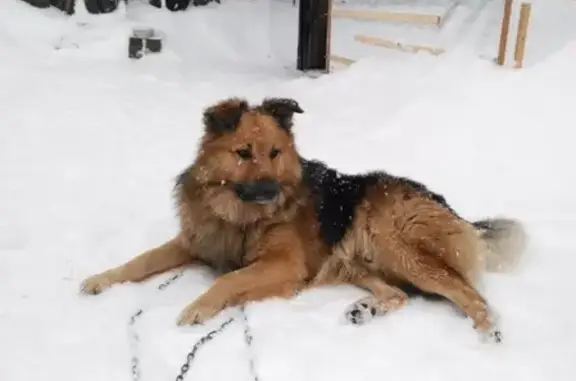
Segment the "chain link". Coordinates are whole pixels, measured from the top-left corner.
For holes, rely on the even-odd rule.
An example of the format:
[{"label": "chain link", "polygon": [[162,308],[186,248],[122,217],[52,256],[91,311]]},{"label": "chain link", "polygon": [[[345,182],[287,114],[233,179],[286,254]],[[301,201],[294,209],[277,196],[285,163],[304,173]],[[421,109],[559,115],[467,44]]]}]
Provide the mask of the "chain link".
[{"label": "chain link", "polygon": [[244,337],[247,348],[249,352],[249,368],[253,381],[259,381],[259,378],[255,368],[255,364],[254,357],[252,350],[252,343],[253,337],[244,306],[243,305],[240,309],[243,318],[244,328]]},{"label": "chain link", "polygon": [[194,346],[190,352],[186,355],[186,360],[180,369],[180,373],[176,376],[175,381],[183,381],[186,374],[189,370],[191,364],[195,357],[197,350],[203,345],[207,342],[211,340],[218,334],[224,331],[227,326],[234,321],[234,318],[230,318],[223,323],[215,330],[211,331],[200,339]]},{"label": "chain link", "polygon": [[136,348],[140,338],[137,332],[134,327],[137,319],[142,315],[143,311],[144,310],[140,309],[131,316],[129,323],[129,327],[130,343],[132,347],[131,367],[132,381],[140,381],[141,375],[139,364],[139,358],[136,352]]},{"label": "chain link", "polygon": [[[136,321],[141,317],[143,313],[143,309],[138,309],[130,318],[128,326],[129,330],[129,335],[130,343],[132,348],[131,367],[131,371],[132,381],[140,381],[141,379],[140,359],[137,353],[138,345],[140,338],[138,333],[135,328]],[[159,291],[163,291],[167,287],[172,284],[183,275],[183,271],[179,271],[179,272],[169,278],[160,284],[157,288]]]},{"label": "chain link", "polygon": [[[199,339],[187,355],[185,362],[181,365],[179,374],[176,376],[175,381],[184,381],[184,378],[189,370],[199,348],[225,330],[225,328],[235,320],[233,317],[224,322],[216,329],[211,331]],[[131,317],[129,323],[130,336],[133,353],[131,360],[131,367],[132,381],[140,381],[141,377],[140,362],[136,348],[140,338],[135,328],[136,321],[142,316],[143,310],[139,308]],[[244,325],[244,339],[249,350],[251,349],[252,339],[253,339],[245,310],[242,306],[239,311],[241,311]],[[160,284],[157,288],[162,291],[172,284],[183,275],[183,270]],[[253,356],[250,356],[250,371],[254,381],[259,381],[255,368]]]},{"label": "chain link", "polygon": [[183,275],[183,272],[181,271],[169,278],[158,286],[158,290],[162,291],[163,290],[174,282],[178,279]]}]

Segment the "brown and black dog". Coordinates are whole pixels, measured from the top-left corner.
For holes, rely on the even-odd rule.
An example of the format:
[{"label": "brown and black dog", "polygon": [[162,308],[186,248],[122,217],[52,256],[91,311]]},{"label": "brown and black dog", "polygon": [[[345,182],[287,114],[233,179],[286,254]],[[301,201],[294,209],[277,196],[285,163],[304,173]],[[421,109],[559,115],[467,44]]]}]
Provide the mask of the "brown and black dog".
[{"label": "brown and black dog", "polygon": [[206,263],[221,274],[207,291],[182,311],[177,324],[202,323],[227,307],[272,297],[290,297],[302,289],[316,285],[341,283],[352,284],[368,290],[372,295],[355,303],[347,313],[350,321],[360,325],[373,317],[401,307],[409,299],[406,290],[412,289],[451,300],[470,317],[479,331],[489,333],[499,342],[499,335],[485,299],[475,289],[481,271],[504,271],[516,263],[523,249],[525,236],[521,223],[510,219],[492,219],[470,223],[456,214],[442,197],[415,181],[381,172],[358,175],[341,174],[320,162],[303,159],[296,148],[292,131],[294,113],[304,112],[293,99],[272,98],[252,107],[244,99],[232,98],[220,102],[206,109],[203,116],[205,131],[194,163],[179,176],[175,190],[180,220],[180,232],[173,239],[136,257],[124,264],[88,278],[82,284],[82,292],[96,294],[115,283],[143,281],[153,275],[197,261]]}]

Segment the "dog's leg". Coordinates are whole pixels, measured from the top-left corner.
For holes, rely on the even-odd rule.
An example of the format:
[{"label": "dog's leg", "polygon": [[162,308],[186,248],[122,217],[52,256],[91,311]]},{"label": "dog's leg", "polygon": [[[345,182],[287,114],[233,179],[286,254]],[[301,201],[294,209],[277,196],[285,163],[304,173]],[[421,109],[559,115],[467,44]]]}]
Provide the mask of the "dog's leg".
[{"label": "dog's leg", "polygon": [[374,275],[368,275],[352,281],[353,285],[366,289],[373,294],[357,301],[348,307],[346,311],[346,316],[347,320],[354,324],[364,324],[370,321],[373,317],[383,315],[391,311],[396,310],[404,306],[408,300],[408,296],[401,290],[388,284],[382,279]]},{"label": "dog's leg", "polygon": [[98,294],[114,284],[126,282],[139,282],[147,279],[152,276],[189,263],[193,260],[192,254],[184,246],[179,236],[162,245],[147,251],[141,254],[124,264],[88,278],[83,281],[81,287],[81,292],[89,294]]},{"label": "dog's leg", "polygon": [[452,301],[473,320],[475,329],[482,333],[487,335],[496,342],[501,342],[501,333],[497,328],[491,312],[486,301],[475,288],[470,285],[460,274],[445,264],[440,260],[434,257],[417,251],[404,248],[397,253],[405,257],[402,274],[406,279],[417,287],[425,291],[441,295]]},{"label": "dog's leg", "polygon": [[283,259],[269,261],[261,260],[245,268],[219,277],[211,287],[190,305],[183,310],[178,319],[178,325],[202,323],[218,314],[224,308],[272,297],[289,297],[295,294],[301,282],[298,276],[288,277],[282,272],[288,272],[290,264]]},{"label": "dog's leg", "polygon": [[194,324],[201,323],[213,317],[225,308],[271,297],[291,297],[303,285],[307,275],[303,251],[297,234],[291,230],[290,226],[271,229],[258,248],[259,258],[252,264],[239,270],[218,277],[212,286],[191,304],[182,311],[177,321],[178,325]]},{"label": "dog's leg", "polygon": [[292,297],[305,288],[305,284],[301,282],[288,282],[284,283],[280,283],[249,290],[240,294],[233,298],[230,304],[238,305],[242,305],[248,302],[264,300],[270,298],[288,298]]}]

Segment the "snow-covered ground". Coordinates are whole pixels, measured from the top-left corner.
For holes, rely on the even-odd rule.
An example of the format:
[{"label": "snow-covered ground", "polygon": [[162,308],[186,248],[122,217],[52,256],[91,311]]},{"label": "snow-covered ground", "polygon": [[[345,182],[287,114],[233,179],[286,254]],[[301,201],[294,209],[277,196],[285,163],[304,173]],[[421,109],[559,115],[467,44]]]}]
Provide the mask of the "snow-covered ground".
[{"label": "snow-covered ground", "polygon": [[[154,289],[169,273],[143,284],[118,286],[96,297],[79,296],[78,285],[85,276],[119,263],[168,238],[178,230],[170,194],[175,175],[192,160],[201,129],[200,114],[204,107],[226,96],[239,95],[256,102],[268,95],[295,97],[307,112],[296,119],[297,142],[305,156],[320,158],[346,172],[380,168],[419,179],[445,195],[459,212],[470,219],[502,213],[524,219],[532,237],[524,262],[515,274],[486,276],[484,293],[499,313],[505,341],[499,346],[481,343],[468,322],[448,306],[415,299],[403,310],[358,328],[342,322],[343,309],[364,292],[351,287],[311,290],[291,300],[271,300],[249,305],[246,310],[254,338],[249,352],[245,346],[242,321],[237,321],[200,351],[186,379],[252,381],[249,368],[251,358],[261,381],[369,380],[373,379],[465,381],[483,380],[564,381],[576,379],[576,317],[574,273],[576,268],[576,221],[574,128],[576,40],[576,2],[551,0],[533,3],[533,25],[527,48],[527,67],[520,71],[498,68],[485,58],[495,51],[501,1],[489,1],[483,14],[469,26],[467,38],[442,57],[376,52],[348,69],[316,79],[299,76],[292,68],[294,50],[291,2],[228,0],[221,4],[174,14],[135,3],[124,12],[99,17],[79,16],[90,23],[82,27],[55,10],[38,10],[16,0],[0,1],[0,381],[129,381],[131,348],[127,328],[129,316],[140,307],[145,310],[137,325],[143,381],[173,380],[190,347],[205,333],[239,311],[229,309],[202,327],[177,328],[174,321],[182,308],[208,287],[213,276],[205,269],[192,269],[162,293]],[[168,35],[166,53],[134,62],[127,59],[126,35],[132,26],[142,24],[157,26]]]}]

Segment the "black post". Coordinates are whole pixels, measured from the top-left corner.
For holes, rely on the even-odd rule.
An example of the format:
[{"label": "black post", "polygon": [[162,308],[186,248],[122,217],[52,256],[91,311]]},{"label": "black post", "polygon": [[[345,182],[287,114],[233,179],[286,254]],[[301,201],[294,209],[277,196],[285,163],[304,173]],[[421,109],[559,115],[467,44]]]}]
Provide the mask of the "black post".
[{"label": "black post", "polygon": [[331,0],[299,0],[299,20],[298,49],[297,68],[302,71],[315,70],[328,71],[329,67],[328,48],[329,9]]}]

